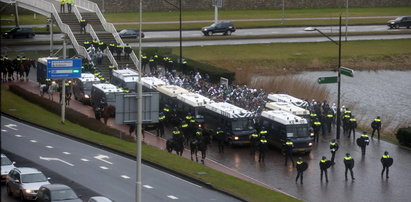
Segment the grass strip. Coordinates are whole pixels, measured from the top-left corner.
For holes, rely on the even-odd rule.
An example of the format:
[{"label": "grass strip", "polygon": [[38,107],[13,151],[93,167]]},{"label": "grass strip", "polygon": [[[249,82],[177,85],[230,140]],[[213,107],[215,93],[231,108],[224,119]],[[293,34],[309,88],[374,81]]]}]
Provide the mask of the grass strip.
[{"label": "grass strip", "polygon": [[[148,161],[176,171],[183,174],[200,180],[211,185],[215,188],[222,190],[249,201],[299,201],[296,199],[288,196],[231,176],[212,169],[184,158],[177,156],[147,145],[142,144],[142,158]],[[24,120],[55,130],[89,141],[112,148],[119,151],[134,155],[136,152],[136,144],[98,133],[79,126],[68,121],[63,124],[60,123],[60,117],[36,105],[34,105],[20,97],[12,93],[3,85],[1,88],[1,111]],[[206,175],[201,175],[197,172],[206,172]]]}]

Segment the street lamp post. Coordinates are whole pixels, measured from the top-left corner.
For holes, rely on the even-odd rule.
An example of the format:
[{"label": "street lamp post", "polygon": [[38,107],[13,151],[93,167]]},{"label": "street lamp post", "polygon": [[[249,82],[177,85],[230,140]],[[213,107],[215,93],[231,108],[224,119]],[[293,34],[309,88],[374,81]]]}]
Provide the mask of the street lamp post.
[{"label": "street lamp post", "polygon": [[179,9],[179,42],[180,48],[178,49],[180,49],[179,64],[179,68],[181,71],[182,67],[182,5],[181,0],[179,0],[179,6],[176,5],[172,3],[167,0],[163,0],[166,2],[171,5],[177,9]]},{"label": "street lamp post", "polygon": [[342,18],[340,14],[339,21],[339,41],[337,42],[316,28],[310,27],[305,28],[304,31],[316,31],[318,32],[327,38],[335,44],[338,45],[338,64],[337,69],[338,73],[337,80],[338,85],[337,96],[337,124],[336,135],[336,139],[339,139],[340,137],[341,116],[340,104],[341,88],[341,70],[340,72],[341,64],[341,30]]}]

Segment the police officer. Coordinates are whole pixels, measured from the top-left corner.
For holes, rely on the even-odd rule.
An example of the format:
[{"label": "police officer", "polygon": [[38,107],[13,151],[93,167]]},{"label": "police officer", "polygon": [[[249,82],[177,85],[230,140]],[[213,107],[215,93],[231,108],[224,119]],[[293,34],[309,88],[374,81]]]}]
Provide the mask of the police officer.
[{"label": "police officer", "polygon": [[288,159],[289,157],[291,161],[293,166],[294,166],[294,162],[293,160],[292,153],[294,146],[293,142],[289,139],[287,139],[283,146],[283,150],[285,155],[285,166],[287,166]]},{"label": "police officer", "polygon": [[317,117],[313,123],[314,137],[314,138],[317,143],[319,140],[319,135],[321,127],[321,123],[318,119]]},{"label": "police officer", "polygon": [[189,125],[190,124],[186,123],[187,122],[183,120],[180,125],[180,129],[182,132],[184,136],[186,141],[185,142],[186,145],[188,145],[189,140],[188,136],[189,138]]},{"label": "police officer", "polygon": [[172,139],[175,141],[180,141],[182,137],[181,131],[176,127],[175,126],[172,132],[173,136]]},{"label": "police officer", "polygon": [[356,118],[352,115],[350,119],[348,121],[348,138],[350,138],[351,132],[352,130],[353,136],[354,141],[355,139],[355,130],[357,127],[357,122]]},{"label": "police officer", "polygon": [[321,172],[321,178],[320,178],[322,182],[323,176],[324,173],[325,175],[326,182],[328,182],[328,177],[327,170],[329,166],[330,162],[331,161],[327,160],[325,156],[322,156],[322,158],[319,163],[320,168]]},{"label": "police officer", "polygon": [[116,45],[112,42],[109,44],[109,49],[112,54],[114,53],[116,49]]},{"label": "police officer", "polygon": [[68,9],[68,13],[71,13],[72,3],[73,5],[73,0],[65,0],[65,1],[67,4]]},{"label": "police officer", "polygon": [[121,60],[121,54],[123,51],[123,46],[122,48],[121,44],[117,44],[116,46],[116,50],[115,48],[116,52],[118,61],[119,60]]},{"label": "police officer", "polygon": [[260,138],[259,134],[255,132],[251,134],[249,138],[250,140],[250,155],[255,155],[255,151],[257,150]]},{"label": "police officer", "polygon": [[374,136],[374,132],[377,131],[378,133],[378,140],[380,140],[380,134],[381,124],[382,126],[380,116],[376,116],[378,117],[372,121],[374,122],[371,123],[372,130],[373,129],[371,138],[375,137]]},{"label": "police officer", "polygon": [[65,2],[66,4],[65,0],[60,0],[60,11],[61,13],[65,13]]},{"label": "police officer", "polygon": [[259,160],[257,161],[262,162],[264,162],[265,158],[265,154],[267,149],[268,149],[268,143],[265,137],[266,136],[261,136],[259,143]]},{"label": "police officer", "polygon": [[354,160],[350,155],[349,153],[346,153],[346,156],[344,157],[345,173],[345,178],[347,181],[347,173],[348,169],[350,171],[352,180],[355,180],[354,175],[352,170],[354,166]]},{"label": "police officer", "polygon": [[351,117],[351,111],[348,110],[348,107],[344,112],[342,121],[343,123],[343,133],[346,134],[347,134],[349,127],[349,120]]},{"label": "police officer", "polygon": [[203,131],[202,128],[198,128],[195,134],[195,139],[199,141],[200,141],[203,135]]},{"label": "police officer", "polygon": [[332,124],[334,121],[334,115],[332,111],[333,110],[328,110],[328,112],[326,116],[326,122],[328,130],[328,133],[331,133],[332,125]]},{"label": "police officer", "polygon": [[156,64],[155,60],[152,56],[149,60],[149,64],[150,72],[153,73],[154,73],[157,67]]},{"label": "police officer", "polygon": [[300,183],[303,184],[303,172],[307,169],[308,165],[306,162],[305,163],[301,157],[300,156],[296,162],[297,175],[296,179],[296,183],[297,183],[299,178],[300,178]]},{"label": "police officer", "polygon": [[224,153],[224,144],[226,139],[226,135],[224,131],[219,127],[218,127],[216,131],[216,138],[218,142],[218,145],[219,153]]},{"label": "police officer", "polygon": [[166,116],[165,117],[164,113],[160,112],[159,115],[159,121],[157,129],[157,136],[163,137],[164,133],[165,123],[164,123]]},{"label": "police officer", "polygon": [[124,48],[125,55],[125,59],[128,59],[130,54],[131,54],[132,50],[129,44],[126,44]]},{"label": "police officer", "polygon": [[83,42],[83,44],[84,48],[88,49],[91,45],[90,41],[87,40]]},{"label": "police officer", "polygon": [[366,148],[369,144],[369,139],[368,135],[366,131],[365,130],[361,136],[357,140],[358,147],[359,146],[361,147],[362,155],[365,155],[366,149]]},{"label": "police officer", "polygon": [[335,163],[335,156],[336,152],[339,148],[339,146],[335,139],[332,139],[330,143],[329,142],[330,150],[332,154],[331,161],[333,166]]},{"label": "police officer", "polygon": [[99,48],[102,52],[103,51],[107,48],[107,44],[102,41],[100,41],[99,44]]},{"label": "police officer", "polygon": [[148,58],[147,56],[143,54],[142,56],[141,54],[142,69],[143,73],[146,72],[146,68],[148,64],[149,59]]},{"label": "police officer", "polygon": [[268,131],[263,127],[262,126],[260,133],[259,131],[259,136],[262,137],[263,136],[267,137]]},{"label": "police officer", "polygon": [[381,173],[381,176],[382,178],[386,169],[386,178],[389,178],[389,167],[393,164],[393,160],[391,156],[389,155],[387,151],[385,151],[381,158],[381,162],[383,167],[383,169]]}]

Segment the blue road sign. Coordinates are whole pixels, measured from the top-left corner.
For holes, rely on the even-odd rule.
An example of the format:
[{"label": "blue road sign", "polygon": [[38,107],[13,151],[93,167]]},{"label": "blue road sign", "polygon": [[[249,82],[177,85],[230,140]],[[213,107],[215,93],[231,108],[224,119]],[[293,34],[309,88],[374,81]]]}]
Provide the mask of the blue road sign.
[{"label": "blue road sign", "polygon": [[80,78],[81,76],[81,72],[82,60],[80,59],[50,59],[48,60],[47,61],[47,78],[52,79],[57,79],[76,78]]}]

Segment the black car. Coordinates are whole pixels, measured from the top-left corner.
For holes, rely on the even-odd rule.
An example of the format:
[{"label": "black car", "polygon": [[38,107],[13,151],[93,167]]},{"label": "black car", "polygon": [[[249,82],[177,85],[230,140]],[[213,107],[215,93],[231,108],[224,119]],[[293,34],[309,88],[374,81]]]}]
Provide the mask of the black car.
[{"label": "black car", "polygon": [[35,36],[35,34],[32,28],[31,28],[16,27],[12,29],[3,33],[3,37],[6,38],[13,38],[22,37],[31,38]]},{"label": "black car", "polygon": [[401,16],[403,17],[399,17],[394,20],[390,20],[387,22],[387,26],[388,26],[392,29],[399,29],[401,27],[407,27],[408,30],[411,26],[411,16]]},{"label": "black car", "polygon": [[139,30],[133,29],[124,29],[120,31],[119,34],[121,38],[138,38],[140,35],[142,39],[143,38],[145,37],[145,36],[143,32],[140,34],[139,35],[140,31]]},{"label": "black car", "polygon": [[236,28],[231,22],[227,21],[220,21],[222,22],[215,23],[209,26],[205,27],[203,27],[201,31],[202,31],[205,36],[207,36],[211,35],[215,33],[222,33],[225,35],[231,35],[233,31],[234,33],[236,29]]}]

